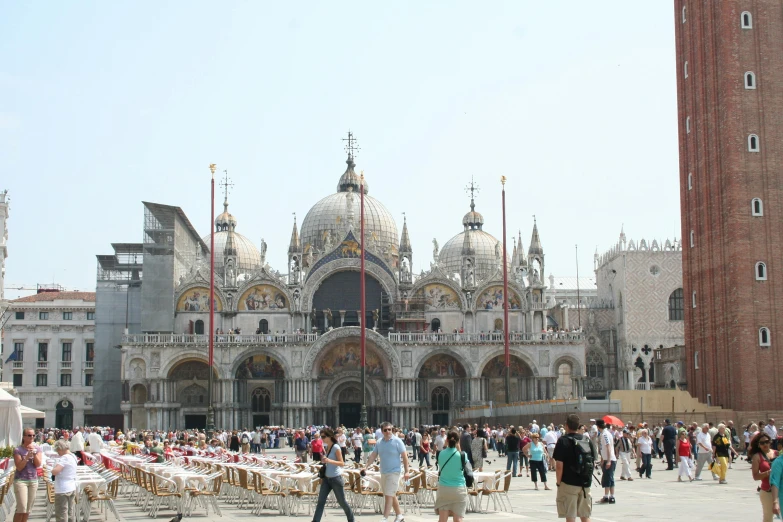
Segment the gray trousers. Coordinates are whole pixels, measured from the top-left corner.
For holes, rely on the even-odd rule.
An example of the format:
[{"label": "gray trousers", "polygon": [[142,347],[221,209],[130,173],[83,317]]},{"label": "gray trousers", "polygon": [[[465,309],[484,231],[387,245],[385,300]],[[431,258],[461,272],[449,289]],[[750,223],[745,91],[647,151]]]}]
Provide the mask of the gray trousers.
[{"label": "gray trousers", "polygon": [[56,522],[71,522],[74,518],[75,497],[76,491],[72,491],[68,493],[61,493],[55,494],[54,510]]},{"label": "gray trousers", "polygon": [[706,462],[712,462],[712,455],[710,451],[704,450],[701,447],[699,453],[698,451],[696,466],[695,476],[699,478],[703,467]]}]

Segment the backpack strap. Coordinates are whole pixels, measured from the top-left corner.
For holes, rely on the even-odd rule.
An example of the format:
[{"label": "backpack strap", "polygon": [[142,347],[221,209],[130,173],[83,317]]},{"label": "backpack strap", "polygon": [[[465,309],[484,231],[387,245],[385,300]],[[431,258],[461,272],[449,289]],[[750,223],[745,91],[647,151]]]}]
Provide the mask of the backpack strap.
[{"label": "backpack strap", "polygon": [[443,468],[445,468],[446,465],[457,452],[455,451],[446,461],[440,468],[438,475],[439,479],[440,478]]}]

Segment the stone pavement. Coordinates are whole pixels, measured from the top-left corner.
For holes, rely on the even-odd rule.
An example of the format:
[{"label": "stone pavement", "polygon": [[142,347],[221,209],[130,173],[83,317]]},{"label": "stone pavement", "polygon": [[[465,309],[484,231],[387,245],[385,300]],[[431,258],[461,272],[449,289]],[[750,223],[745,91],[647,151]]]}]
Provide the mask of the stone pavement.
[{"label": "stone pavement", "polygon": [[[720,521],[761,520],[761,507],[749,463],[738,460],[727,475],[728,484],[722,485],[712,480],[707,469],[702,475],[705,481],[677,483],[677,470],[665,471],[665,465],[658,460],[654,464],[652,479],[636,479],[631,482],[618,480],[616,491],[617,504],[611,505],[594,505],[592,521],[599,522],[648,520],[663,521],[675,520]],[[509,494],[514,512],[468,513],[466,520],[479,521],[553,521],[558,520],[555,502],[555,491],[535,491],[529,478],[513,478]],[[195,515],[182,520],[217,521],[229,521],[255,518],[284,521],[293,518],[266,511],[259,517],[252,516],[247,509],[239,509],[221,502],[222,518],[210,512],[209,516]],[[123,520],[133,521],[150,520],[140,509],[122,498],[116,503]],[[405,514],[406,522],[434,522],[438,517],[428,508],[421,514]],[[45,520],[45,502],[41,487],[31,520]],[[326,509],[322,521],[345,521],[342,509]],[[505,469],[505,460],[490,457],[484,470]],[[365,515],[355,517],[360,521],[378,522],[382,516],[365,509]],[[156,520],[167,521],[176,513],[161,509]],[[603,490],[593,486],[592,491],[594,502],[600,499]],[[286,450],[270,450],[271,453],[293,456],[293,452]],[[311,517],[304,513],[295,518],[309,522]],[[554,490],[554,474],[548,474],[549,481]],[[103,520],[94,511],[92,520]],[[114,520],[110,513],[107,519]]]}]

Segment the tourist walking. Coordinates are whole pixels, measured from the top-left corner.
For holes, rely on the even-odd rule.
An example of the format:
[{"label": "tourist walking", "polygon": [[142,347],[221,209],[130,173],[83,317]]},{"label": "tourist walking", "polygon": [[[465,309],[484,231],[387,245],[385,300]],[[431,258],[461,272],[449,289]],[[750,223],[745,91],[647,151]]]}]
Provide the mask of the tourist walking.
[{"label": "tourist walking", "polygon": [[[709,463],[708,468],[712,470],[713,457],[712,438],[709,432],[709,424],[704,423],[700,431],[696,436],[696,444],[697,453],[695,475],[695,480],[700,481],[704,480],[700,476],[705,463]],[[713,472],[712,473],[713,478],[717,480],[717,475]]]},{"label": "tourist walking", "polygon": [[[729,464],[729,459],[731,454],[734,450],[731,445],[730,436],[726,429],[725,424],[718,424],[718,433],[714,436],[712,441],[713,447],[713,453],[717,462],[719,483],[722,484],[727,484],[726,477]],[[713,472],[716,470],[713,466]]]},{"label": "tourist walking", "polygon": [[404,520],[397,498],[401,467],[401,460],[404,467],[403,479],[407,480],[409,473],[409,464],[407,452],[403,441],[397,437],[393,437],[393,427],[391,423],[385,422],[381,424],[382,438],[376,442],[375,448],[369,456],[365,469],[373,463],[376,457],[380,457],[381,487],[384,497],[384,506],[382,522],[386,522],[393,507],[396,516],[394,522],[400,522]]},{"label": "tourist walking", "polygon": [[474,464],[474,458],[472,454],[472,436],[470,424],[466,424],[463,426],[463,430],[460,437],[460,447],[463,452],[465,452],[472,467]]},{"label": "tourist walking", "polygon": [[310,452],[313,462],[320,462],[323,454],[324,448],[323,442],[320,437],[320,432],[313,433],[313,439],[310,445]]},{"label": "tourist walking", "polygon": [[459,434],[455,431],[450,431],[446,438],[446,447],[438,453],[437,463],[440,470],[438,476],[438,485],[434,507],[439,516],[439,522],[446,522],[449,516],[452,516],[454,522],[461,522],[466,512],[468,504],[468,497],[463,469],[470,471],[470,464],[465,453],[459,449]]},{"label": "tourist walking", "polygon": [[354,450],[354,462],[357,464],[361,464],[361,457],[363,446],[363,436],[360,428],[356,427],[351,437],[351,443]]},{"label": "tourist walking", "polygon": [[532,481],[537,491],[538,489],[537,476],[539,473],[545,490],[550,490],[547,484],[547,476],[546,478],[547,466],[545,462],[546,446],[540,441],[538,433],[532,433],[530,442],[523,447],[522,452],[528,457],[532,474]]},{"label": "tourist walking", "polygon": [[12,522],[27,522],[30,513],[34,504],[38,483],[37,469],[42,465],[43,454],[34,443],[35,432],[32,428],[23,429],[23,439],[20,445],[14,449],[13,453],[15,466],[14,491],[16,502],[16,511]]},{"label": "tourist walking", "polygon": [[631,459],[635,457],[634,448],[629,429],[624,429],[620,437],[617,441],[615,446],[615,450],[619,457],[619,460],[621,464],[621,480],[633,481],[631,473]]},{"label": "tourist walking", "polygon": [[761,482],[759,494],[762,506],[763,518],[763,522],[773,522],[774,502],[775,498],[772,493],[770,482],[772,463],[776,456],[776,452],[771,447],[771,439],[767,433],[763,432],[759,432],[751,441],[747,454],[751,462],[753,479]]},{"label": "tourist walking", "polygon": [[[556,502],[558,517],[565,518],[566,522],[575,522],[578,516],[582,522],[590,522],[592,500],[590,492],[592,479],[592,467],[596,457],[594,445],[590,443],[587,436],[578,434],[579,424],[579,416],[572,414],[566,418],[566,434],[558,439],[555,449],[557,495]],[[584,448],[588,448],[590,452],[590,458],[586,457],[582,452]],[[587,465],[589,469],[582,467],[580,459],[582,464]]]},{"label": "tourist walking", "polygon": [[429,432],[424,432],[422,435],[419,457],[419,467],[422,467],[423,462],[427,461],[426,462],[427,467],[430,467],[431,463],[430,462],[431,442],[431,438]]},{"label": "tourist walking", "polygon": [[641,466],[639,469],[639,478],[645,476],[649,479],[651,478],[652,466],[652,459],[654,447],[654,440],[650,437],[648,429],[643,429],[638,432],[636,443],[641,456]]},{"label": "tourist walking", "polygon": [[617,462],[614,447],[614,438],[603,419],[597,419],[596,424],[600,431],[599,436],[599,442],[600,454],[602,461],[602,471],[601,484],[604,489],[604,495],[598,503],[615,503],[614,491],[615,487],[614,474]]},{"label": "tourist walking", "polygon": [[663,427],[661,435],[663,443],[667,464],[667,470],[674,470],[674,450],[677,439],[677,431],[675,427],[671,425],[671,421],[669,419],[665,419],[665,426]]},{"label": "tourist walking", "polygon": [[77,461],[75,455],[69,451],[69,445],[66,441],[61,439],[55,442],[53,449],[59,456],[51,472],[56,479],[54,482],[54,490],[55,496],[54,507],[56,522],[70,522],[74,517],[74,512],[76,489]]},{"label": "tourist walking", "polygon": [[354,515],[345,497],[344,488],[344,482],[339,469],[344,466],[343,452],[333,431],[328,428],[324,428],[320,433],[324,448],[324,455],[320,462],[325,468],[324,475],[321,479],[318,501],[313,516],[313,522],[320,522],[330,492],[334,493],[335,498],[344,511],[346,518],[348,522],[354,522]]},{"label": "tourist walking", "polygon": [[691,473],[691,446],[686,432],[680,431],[677,447],[677,451],[679,462],[678,482],[682,482],[684,475],[688,477],[689,481],[693,481],[694,479]]},{"label": "tourist walking", "polygon": [[512,470],[512,477],[520,477],[522,473],[518,473],[519,453],[521,440],[517,435],[516,428],[512,427],[505,437],[505,450],[507,457],[507,466],[506,471]]},{"label": "tourist walking", "polygon": [[485,431],[482,429],[478,429],[476,436],[471,443],[471,452],[473,456],[473,469],[479,472],[483,471],[483,467],[484,459],[487,455],[488,447]]}]

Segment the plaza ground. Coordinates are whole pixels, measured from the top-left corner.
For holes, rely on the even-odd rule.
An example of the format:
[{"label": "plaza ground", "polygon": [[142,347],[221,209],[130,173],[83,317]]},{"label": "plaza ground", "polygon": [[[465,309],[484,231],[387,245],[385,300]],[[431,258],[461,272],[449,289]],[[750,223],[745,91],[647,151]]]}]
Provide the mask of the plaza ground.
[{"label": "plaza ground", "polygon": [[[677,520],[718,521],[761,520],[761,508],[755,483],[752,479],[749,463],[738,460],[727,475],[728,485],[719,485],[706,469],[702,474],[703,482],[677,483],[677,470],[664,472],[665,464],[658,460],[654,463],[652,479],[636,479],[631,482],[617,480],[616,504],[598,505],[594,503],[592,520],[598,522],[650,520],[661,521]],[[555,502],[556,491],[535,491],[529,478],[513,478],[509,494],[514,512],[467,513],[466,520],[483,521],[522,520],[558,521]],[[240,509],[221,501],[222,518],[211,512],[208,516],[196,513],[182,520],[225,521],[259,518],[250,513],[250,509]],[[123,521],[151,520],[136,506],[122,496],[116,504]],[[436,521],[437,517],[431,508],[424,508],[421,514],[406,513],[405,517],[408,522]],[[40,488],[31,520],[45,520],[45,499]],[[341,509],[326,508],[322,521],[344,521],[345,517]],[[491,452],[485,470],[505,469],[505,459],[492,458],[495,452]],[[260,518],[271,520],[291,520],[292,517],[279,515],[277,511],[265,510]],[[369,509],[356,519],[366,521],[380,521],[381,517]],[[169,521],[176,513],[161,509],[156,520]],[[594,502],[600,499],[603,491],[593,486],[592,491]],[[293,451],[282,449],[268,452],[293,457]],[[294,518],[308,521],[312,519],[305,511]],[[104,520],[94,509],[91,520]],[[554,487],[554,474],[549,474],[550,487]],[[113,514],[108,514],[108,521],[114,520]]]}]

